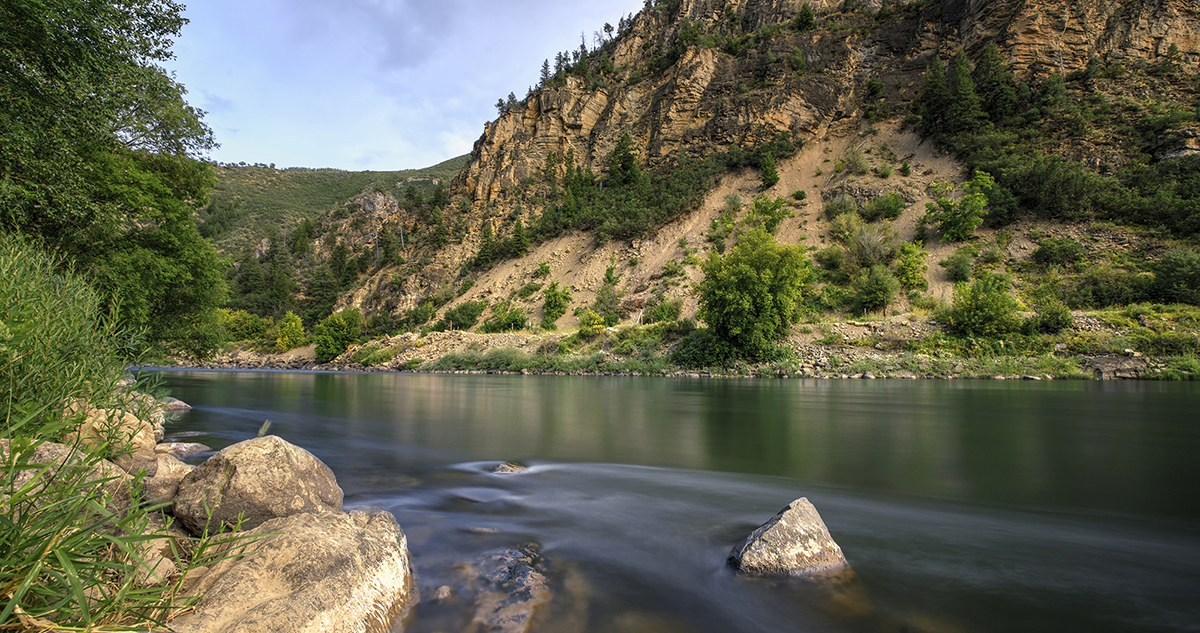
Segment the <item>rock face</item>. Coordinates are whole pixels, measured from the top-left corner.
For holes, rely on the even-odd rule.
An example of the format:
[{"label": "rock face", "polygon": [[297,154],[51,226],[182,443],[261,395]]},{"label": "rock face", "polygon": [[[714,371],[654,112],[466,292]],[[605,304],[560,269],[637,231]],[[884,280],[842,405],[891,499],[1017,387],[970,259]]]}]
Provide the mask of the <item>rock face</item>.
[{"label": "rock face", "polygon": [[244,519],[242,529],[253,528],[271,519],[307,512],[341,511],[343,494],[329,468],[309,452],[273,435],[249,440],[227,447],[210,458],[182,479],[172,512],[189,529],[198,534],[206,530],[215,531],[222,525],[231,526],[237,522],[240,514]]},{"label": "rock face", "polygon": [[194,612],[171,621],[176,633],[213,633],[236,631],[243,633],[381,633],[392,630],[393,621],[415,601],[412,570],[405,536],[390,513],[380,511],[373,513],[308,513],[269,520],[241,535],[249,537],[245,556],[215,564],[190,592],[203,596]]},{"label": "rock face", "polygon": [[729,563],[741,572],[773,576],[796,576],[834,574],[847,568],[848,564],[840,548],[831,536],[816,510],[806,498],[800,498],[781,510],[777,515],[754,531],[743,543],[733,549],[729,557]]}]

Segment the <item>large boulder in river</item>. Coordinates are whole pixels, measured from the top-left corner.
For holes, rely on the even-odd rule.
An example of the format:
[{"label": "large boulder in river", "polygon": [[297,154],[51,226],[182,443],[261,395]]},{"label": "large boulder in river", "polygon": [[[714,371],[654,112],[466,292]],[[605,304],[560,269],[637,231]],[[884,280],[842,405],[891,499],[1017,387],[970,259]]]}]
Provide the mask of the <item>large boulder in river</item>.
[{"label": "large boulder in river", "polygon": [[754,531],[743,543],[733,549],[728,562],[740,571],[759,575],[788,576],[820,575],[837,573],[848,567],[847,561],[814,507],[806,498],[800,498],[790,504],[771,519]]},{"label": "large boulder in river", "polygon": [[236,525],[240,516],[242,530],[251,529],[271,519],[312,512],[341,511],[343,494],[331,470],[312,454],[275,436],[265,436],[232,445],[220,451],[182,478],[174,500],[173,513],[187,528],[198,534],[207,528],[212,532]]},{"label": "large boulder in river", "polygon": [[405,535],[389,512],[371,512],[303,514],[270,520],[237,536],[246,538],[232,543],[246,543],[244,555],[215,564],[188,593],[202,596],[193,612],[171,621],[175,633],[220,633],[234,631],[241,633],[371,633],[391,631],[393,623],[415,600],[412,569]]}]

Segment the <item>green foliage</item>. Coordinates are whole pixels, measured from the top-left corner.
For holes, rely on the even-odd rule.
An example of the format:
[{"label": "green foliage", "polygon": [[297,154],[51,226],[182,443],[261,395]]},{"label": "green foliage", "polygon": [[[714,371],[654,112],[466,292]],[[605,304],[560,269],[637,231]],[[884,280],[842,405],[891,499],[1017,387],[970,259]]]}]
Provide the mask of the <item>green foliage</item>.
[{"label": "green foliage", "polygon": [[905,242],[901,245],[899,258],[896,265],[895,276],[900,285],[907,290],[927,290],[928,282],[924,276],[927,269],[926,258],[927,254],[920,243]]},{"label": "green foliage", "polygon": [[881,265],[874,265],[867,270],[863,270],[853,283],[855,309],[863,314],[878,310],[886,310],[887,305],[893,301],[900,289],[900,284],[893,275],[890,269]]},{"label": "green foliage", "polygon": [[518,297],[523,300],[526,300],[543,287],[542,283],[530,282],[520,288],[517,293]]},{"label": "green foliage", "polygon": [[473,302],[464,302],[446,311],[443,318],[449,329],[465,330],[474,326],[488,305],[487,301],[481,300]]},{"label": "green foliage", "polygon": [[825,214],[828,219],[833,220],[840,216],[857,212],[857,205],[853,199],[840,193],[838,196],[824,203]]},{"label": "green foliage", "polygon": [[316,359],[320,362],[328,362],[345,352],[350,345],[358,342],[361,334],[362,320],[361,313],[356,309],[347,309],[332,314],[317,324],[313,331],[313,340],[316,344]]},{"label": "green foliage", "polygon": [[498,304],[493,308],[492,316],[486,319],[480,330],[485,333],[494,333],[509,332],[524,329],[527,325],[527,319],[523,309],[506,301]]},{"label": "green foliage", "polygon": [[857,228],[845,241],[846,252],[848,260],[859,268],[870,268],[874,266],[887,266],[894,260],[899,249],[897,236],[893,228],[888,225],[864,225],[860,223]]},{"label": "green foliage", "polygon": [[763,188],[766,189],[771,187],[778,183],[780,179],[776,166],[774,157],[768,153],[764,159],[764,163],[760,178]]},{"label": "green foliage", "polygon": [[397,349],[384,349],[374,343],[368,343],[355,351],[351,358],[352,362],[367,367],[380,364],[385,363],[393,359],[397,353]]},{"label": "green foliage", "polygon": [[288,311],[283,318],[279,325],[278,334],[275,344],[277,352],[285,352],[304,345],[307,343],[307,337],[304,330],[303,324],[299,316],[292,311]]},{"label": "green foliage", "polygon": [[935,203],[927,203],[926,221],[935,225],[941,233],[943,241],[963,241],[971,238],[987,213],[988,195],[994,185],[994,181],[990,174],[977,170],[973,179],[962,187],[965,193],[959,200],[953,200],[948,197],[954,186],[947,183],[935,183],[938,195]]},{"label": "green foliage", "polygon": [[816,21],[814,11],[809,3],[805,3],[801,8],[795,17],[791,21],[790,26],[797,31],[803,32],[811,30],[815,28]]},{"label": "green foliage", "polygon": [[973,248],[961,248],[948,258],[940,262],[939,265],[946,269],[950,279],[955,282],[965,282],[970,280],[974,267],[974,260],[975,252]]},{"label": "green foliage", "polygon": [[842,162],[848,172],[855,175],[864,175],[870,171],[870,165],[864,153],[859,148],[851,148],[844,156]]},{"label": "green foliage", "polygon": [[1047,238],[1038,242],[1038,247],[1033,254],[1032,258],[1036,263],[1044,265],[1055,265],[1067,267],[1073,266],[1082,260],[1086,252],[1082,244],[1075,240],[1068,238]]},{"label": "green foliage", "polygon": [[456,293],[456,296],[461,296],[467,293],[475,284],[475,279],[465,279],[460,285]]},{"label": "green foliage", "polygon": [[781,197],[772,197],[766,194],[761,194],[752,201],[751,208],[744,222],[747,227],[754,228],[762,228],[772,234],[776,234],[783,220],[795,216],[795,212],[790,207],[786,206],[786,200]]},{"label": "green foliage", "polygon": [[540,262],[537,268],[532,275],[536,278],[547,278],[551,274],[551,270],[549,264],[544,261]]},{"label": "green foliage", "polygon": [[258,340],[264,337],[271,326],[271,321],[260,316],[241,310],[219,309],[220,323],[229,340],[236,341]]},{"label": "green foliage", "polygon": [[1193,248],[1177,248],[1169,251],[1152,267],[1155,277],[1155,291],[1162,301],[1200,305],[1200,251]]},{"label": "green foliage", "polygon": [[683,303],[681,299],[666,299],[660,295],[656,297],[654,301],[647,306],[642,318],[642,323],[647,324],[669,322],[679,319],[682,312],[682,307]]},{"label": "green foliage", "polygon": [[971,284],[961,283],[956,285],[952,306],[938,313],[937,318],[949,332],[968,336],[995,337],[1018,332],[1022,326],[1017,314],[1019,306],[1014,298],[1008,294],[1009,284],[1003,277],[990,273],[982,273]]},{"label": "green foliage", "polygon": [[595,300],[589,309],[594,313],[599,315],[605,327],[609,327],[617,325],[621,319],[620,302],[615,286],[610,285],[605,285],[597,291]]},{"label": "green foliage", "polygon": [[[681,366],[696,368],[707,368],[727,366],[733,362],[739,356],[738,352],[729,341],[721,338],[710,328],[703,328],[694,330],[682,337],[671,354],[671,361]],[[774,352],[774,345],[765,353],[770,357]]]},{"label": "green foliage", "polygon": [[725,342],[740,355],[749,358],[764,358],[772,353],[778,341],[786,337],[792,322],[798,317],[800,304],[813,277],[811,265],[799,246],[778,244],[770,233],[759,228],[743,236],[729,254],[723,257],[712,251],[702,266],[705,276],[698,288],[700,295],[700,316],[718,339]]},{"label": "green foliage", "polygon": [[14,422],[28,417],[30,427],[23,431],[26,435],[61,419],[62,404],[74,398],[98,404],[111,396],[125,364],[134,359],[123,356],[137,352],[136,334],[122,334],[116,322],[104,308],[100,297],[83,279],[72,273],[60,273],[61,259],[48,254],[27,239],[0,232],[0,379],[4,395],[0,399],[0,436],[12,437]]},{"label": "green foliage", "polygon": [[857,211],[865,221],[874,222],[880,219],[894,220],[900,217],[905,205],[903,197],[897,192],[893,192],[887,195],[874,198]]},{"label": "green foliage", "polygon": [[541,324],[542,328],[550,330],[555,329],[555,321],[566,313],[572,298],[569,289],[565,287],[559,288],[558,281],[553,281],[543,292],[543,318]]}]

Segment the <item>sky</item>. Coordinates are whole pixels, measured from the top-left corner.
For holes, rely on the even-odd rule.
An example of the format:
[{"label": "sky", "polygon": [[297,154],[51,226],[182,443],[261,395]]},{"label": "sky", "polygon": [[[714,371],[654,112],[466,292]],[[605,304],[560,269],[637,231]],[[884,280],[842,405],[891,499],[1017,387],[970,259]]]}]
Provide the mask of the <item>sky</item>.
[{"label": "sky", "polygon": [[579,48],[581,32],[592,46],[593,33],[643,8],[643,0],[592,0],[586,3],[551,0],[196,0],[188,4],[183,16],[188,20],[174,46],[175,59],[163,65],[188,89],[188,103],[206,112],[205,120],[222,146],[208,154],[215,161],[382,171],[423,168],[469,152],[483,131],[484,123],[497,117],[495,102],[513,92],[521,99],[538,80],[542,62],[560,52]]}]

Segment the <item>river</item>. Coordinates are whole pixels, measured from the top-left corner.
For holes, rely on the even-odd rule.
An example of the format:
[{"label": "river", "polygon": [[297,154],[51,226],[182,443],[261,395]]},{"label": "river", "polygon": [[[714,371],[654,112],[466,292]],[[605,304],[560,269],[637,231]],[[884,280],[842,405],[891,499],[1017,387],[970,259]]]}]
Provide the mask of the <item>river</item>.
[{"label": "river", "polygon": [[[170,393],[195,407],[168,428],[168,436],[220,448],[253,436],[268,419],[271,432],[311,451],[334,469],[349,506],[377,506],[391,511],[406,530],[422,597],[404,630],[423,633],[469,630],[471,613],[463,572],[486,551],[535,543],[555,596],[534,620],[534,631],[665,631],[669,632],[854,631],[1002,632],[1021,631],[1200,631],[1200,385],[1122,382],[784,380],[355,373],[168,371],[156,374]],[[790,502],[803,495],[814,503],[857,575],[852,586],[832,589],[806,583],[739,577],[724,562],[732,546]],[[530,468],[515,475],[491,474],[490,467],[511,460]],[[429,600],[443,584],[463,599]]]}]

